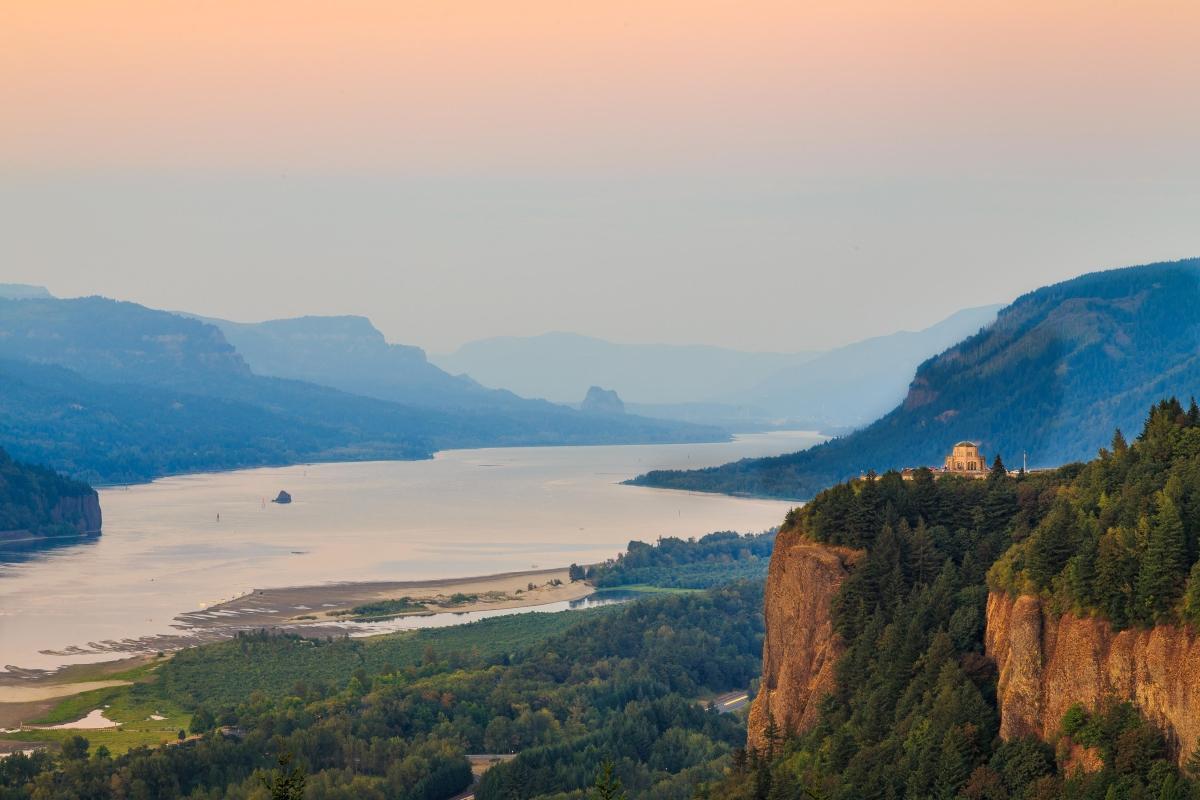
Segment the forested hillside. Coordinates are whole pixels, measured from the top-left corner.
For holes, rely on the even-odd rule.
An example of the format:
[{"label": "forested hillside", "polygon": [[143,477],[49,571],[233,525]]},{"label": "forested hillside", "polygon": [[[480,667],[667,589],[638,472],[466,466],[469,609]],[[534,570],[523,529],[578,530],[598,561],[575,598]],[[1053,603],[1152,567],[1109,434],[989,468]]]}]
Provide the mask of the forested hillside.
[{"label": "forested hillside", "polygon": [[1181,622],[1200,627],[1200,410],[1194,402],[1186,411],[1174,398],[1155,407],[1132,447],[1119,431],[1099,457],[1082,468],[1066,490],[1057,494],[1045,519],[1005,555],[992,569],[989,577],[994,588],[1029,594],[1048,594],[1056,610],[1101,615],[1119,628]]},{"label": "forested hillside", "polygon": [[637,541],[629,542],[627,550],[614,560],[587,568],[585,577],[599,587],[616,587],[641,584],[692,589],[708,588],[737,580],[762,580],[766,575],[768,563],[774,544],[776,531],[772,530],[759,534],[743,535],[733,532],[713,532],[697,539],[661,538],[653,545]]},{"label": "forested hillside", "polygon": [[[1069,735],[1095,752],[1099,769],[1086,774],[1065,769],[1050,745],[1031,737],[1000,741],[996,667],[984,654],[985,604],[991,587],[1047,594],[1061,607],[1106,615],[1118,625],[1192,620],[1188,596],[1197,592],[1189,581],[1200,523],[1196,508],[1200,493],[1200,410],[1185,410],[1173,399],[1154,406],[1134,444],[1117,435],[1115,446],[1087,464],[1013,478],[997,465],[988,479],[935,478],[925,469],[908,482],[895,473],[837,485],[789,515],[785,528],[819,542],[865,549],[866,555],[841,586],[834,604],[834,627],[846,645],[836,671],[836,686],[814,727],[792,736],[768,723],[764,748],[738,757],[734,772],[705,795],[721,799],[894,798],[1192,798],[1200,788],[1178,769],[1167,737],[1120,697],[1099,708],[1075,708],[1054,723],[1054,735]],[[1184,761],[1197,742],[1182,742]]]},{"label": "forested hillside", "polygon": [[1108,441],[1114,428],[1137,429],[1145,408],[1169,394],[1187,397],[1200,385],[1200,259],[1097,272],[1029,293],[1002,310],[994,324],[920,366],[903,403],[868,428],[801,452],[774,458],[746,460],[716,468],[685,472],[651,472],[633,481],[641,485],[808,499],[825,487],[866,472],[940,463],[951,444],[962,439],[980,442],[985,453],[998,453],[1017,465],[1027,452],[1030,466],[1051,466],[1089,457]]},{"label": "forested hillside", "polygon": [[[422,458],[438,449],[491,445],[573,444],[721,440],[726,435],[717,429],[629,416],[599,418],[547,403],[522,400],[506,393],[466,390],[464,395],[501,398],[495,402],[453,403],[439,393],[420,404],[392,402],[397,397],[368,397],[324,385],[256,374],[216,327],[195,319],[97,297],[77,299],[0,299],[0,435],[12,443],[16,455],[89,480],[108,482],[138,481],[169,473],[324,460]],[[316,359],[327,366],[338,360],[327,348],[292,354],[293,362]],[[379,385],[403,383],[406,373],[379,376]],[[444,378],[437,386],[469,385],[424,365]],[[419,381],[410,394],[425,392]],[[378,337],[385,353],[395,353]],[[303,336],[291,345],[304,348]]]},{"label": "forested hillside", "polygon": [[22,531],[38,535],[49,535],[63,533],[98,532],[100,528],[99,506],[95,491],[87,484],[65,478],[49,469],[14,461],[4,449],[0,447],[0,532]]},{"label": "forested hillside", "polygon": [[[641,800],[688,800],[698,782],[716,779],[746,732],[741,718],[708,708],[702,698],[747,686],[758,672],[761,646],[761,584],[742,583],[705,592],[670,594],[594,611],[515,615],[455,628],[358,640],[318,641],[256,635],[185,651],[129,686],[102,690],[90,698],[97,707],[148,709],[175,716],[195,736],[182,745],[120,752],[72,738],[73,731],[37,732],[63,740],[63,754],[15,755],[0,761],[0,797],[12,800],[47,797],[134,798],[262,798],[264,780],[278,780],[280,756],[303,773],[307,800],[444,800],[471,784],[465,753],[519,754],[515,760],[490,770],[477,790],[480,800],[583,798],[604,761],[611,761],[629,797]],[[83,732],[116,745],[137,733]]]}]

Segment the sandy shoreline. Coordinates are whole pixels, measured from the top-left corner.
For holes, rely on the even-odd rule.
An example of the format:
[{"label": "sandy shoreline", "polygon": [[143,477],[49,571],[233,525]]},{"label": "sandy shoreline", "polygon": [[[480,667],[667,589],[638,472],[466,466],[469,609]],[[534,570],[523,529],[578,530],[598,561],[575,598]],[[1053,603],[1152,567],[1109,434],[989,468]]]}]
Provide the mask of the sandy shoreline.
[{"label": "sandy shoreline", "polygon": [[[154,660],[156,651],[168,652],[233,637],[240,632],[259,630],[283,631],[317,637],[348,635],[344,622],[353,617],[334,614],[363,604],[406,597],[427,604],[428,613],[463,612],[531,607],[579,599],[596,591],[584,582],[571,583],[566,568],[514,572],[483,576],[417,581],[342,583],[257,590],[241,597],[176,617],[173,626],[181,632],[118,642],[89,643],[87,652],[113,652],[114,660],[65,667],[56,671],[11,669],[0,673],[0,728],[11,727],[44,714],[64,697],[129,682],[109,677]],[[475,598],[465,601],[451,602],[455,593]],[[74,647],[60,653],[85,652],[84,648]],[[4,751],[17,744],[5,742]]]},{"label": "sandy shoreline", "polygon": [[427,613],[449,612],[462,613],[485,610],[519,608],[579,599],[593,592],[595,588],[583,582],[571,583],[566,567],[470,577],[415,581],[394,581],[354,582],[257,590],[237,598],[177,616],[175,621],[202,635],[214,632],[283,627],[303,635],[329,635],[328,629],[309,634],[306,629],[340,625],[356,617],[348,611],[364,604],[407,598],[425,607]]},{"label": "sandy shoreline", "polygon": [[355,616],[344,612],[368,603],[408,598],[424,607],[424,615],[442,612],[460,613],[530,607],[580,599],[595,591],[588,583],[570,582],[567,567],[502,573],[493,575],[410,581],[347,582],[256,590],[225,602],[177,615],[170,626],[179,632],[87,643],[58,650],[42,650],[46,655],[112,654],[114,660],[73,666],[58,670],[24,670],[11,668],[0,674],[0,703],[28,702],[27,692],[9,693],[9,687],[31,687],[37,685],[69,686],[103,677],[106,672],[117,671],[116,658],[129,665],[160,652],[169,652],[258,630],[284,631],[312,637],[343,636],[350,634],[347,624]]}]

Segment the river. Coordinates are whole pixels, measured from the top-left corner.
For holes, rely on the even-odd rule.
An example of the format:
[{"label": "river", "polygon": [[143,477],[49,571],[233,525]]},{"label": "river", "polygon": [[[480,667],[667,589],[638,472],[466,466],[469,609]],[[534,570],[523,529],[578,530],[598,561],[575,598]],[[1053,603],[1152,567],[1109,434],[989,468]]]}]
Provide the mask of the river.
[{"label": "river", "polygon": [[[649,469],[705,467],[738,459],[791,452],[822,440],[811,431],[739,435],[729,442],[708,444],[503,448],[445,451],[426,461],[334,463],[179,476],[130,487],[101,490],[104,534],[82,543],[30,552],[0,549],[0,665],[42,669],[113,657],[88,651],[69,655],[46,653],[98,642],[177,632],[175,616],[262,588],[373,580],[414,580],[488,574],[600,561],[618,554],[632,538],[651,542],[660,536],[698,536],[716,530],[760,531],[779,523],[791,503],[625,486],[618,482]],[[268,502],[282,489],[295,498],[288,506]]]}]

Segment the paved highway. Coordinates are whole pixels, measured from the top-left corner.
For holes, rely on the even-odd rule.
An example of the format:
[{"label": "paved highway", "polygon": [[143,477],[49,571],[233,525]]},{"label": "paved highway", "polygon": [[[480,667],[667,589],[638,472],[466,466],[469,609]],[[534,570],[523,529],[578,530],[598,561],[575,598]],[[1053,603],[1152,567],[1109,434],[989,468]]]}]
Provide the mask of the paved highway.
[{"label": "paved highway", "polygon": [[717,696],[712,700],[719,713],[730,713],[739,710],[744,707],[749,703],[749,696],[747,692],[743,691],[736,691]]}]

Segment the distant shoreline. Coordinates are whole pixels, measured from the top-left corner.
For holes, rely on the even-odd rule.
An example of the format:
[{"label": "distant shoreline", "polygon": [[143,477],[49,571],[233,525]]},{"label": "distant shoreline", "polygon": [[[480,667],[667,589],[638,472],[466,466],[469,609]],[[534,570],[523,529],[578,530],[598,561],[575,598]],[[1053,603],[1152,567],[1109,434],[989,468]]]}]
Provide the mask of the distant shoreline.
[{"label": "distant shoreline", "polygon": [[[150,484],[169,479],[297,467],[316,467],[335,464],[411,463],[434,460],[448,453],[468,451],[548,448],[569,448],[663,446],[679,446],[727,443],[742,437],[775,434],[810,434],[828,439],[840,434],[819,430],[810,430],[791,427],[756,430],[731,430],[722,438],[687,441],[656,442],[650,441],[577,443],[571,442],[556,444],[539,443],[517,444],[497,444],[468,447],[450,447],[433,450],[427,455],[402,458],[385,458],[371,457],[359,459],[349,458],[342,454],[326,459],[246,465],[219,469],[204,469],[162,473],[140,480],[109,482],[88,480],[89,484],[96,490],[112,491]],[[780,499],[763,495],[761,499]],[[621,484],[629,484],[637,475]],[[755,499],[760,496],[746,495]]]}]

